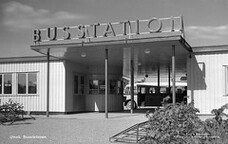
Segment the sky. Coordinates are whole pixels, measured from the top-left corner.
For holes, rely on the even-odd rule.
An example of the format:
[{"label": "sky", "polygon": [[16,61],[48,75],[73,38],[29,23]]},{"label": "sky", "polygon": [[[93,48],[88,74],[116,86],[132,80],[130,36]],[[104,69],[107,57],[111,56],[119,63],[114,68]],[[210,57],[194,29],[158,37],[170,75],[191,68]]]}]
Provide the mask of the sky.
[{"label": "sky", "polygon": [[56,26],[75,26],[81,24],[87,24],[100,23],[115,22],[127,20],[145,19],[149,19],[152,17],[156,17],[161,18],[173,16],[178,16],[182,15],[184,19],[184,23],[186,40],[192,47],[199,46],[222,45],[228,45],[228,0],[0,0],[0,58],[11,57],[40,56],[37,52],[32,51],[30,47],[33,43],[33,30],[39,28],[44,28]]}]

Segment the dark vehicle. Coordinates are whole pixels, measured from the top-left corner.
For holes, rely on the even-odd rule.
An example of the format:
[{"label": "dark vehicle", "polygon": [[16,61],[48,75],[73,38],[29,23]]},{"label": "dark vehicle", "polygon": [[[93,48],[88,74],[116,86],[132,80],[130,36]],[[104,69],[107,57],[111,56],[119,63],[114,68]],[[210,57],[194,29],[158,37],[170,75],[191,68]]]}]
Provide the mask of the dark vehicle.
[{"label": "dark vehicle", "polygon": [[[154,83],[136,83],[134,87],[134,108],[142,107],[147,106],[162,106],[163,99],[168,97],[169,95],[169,100],[168,98],[167,102],[172,102],[172,88],[169,88],[167,84],[168,83],[161,83],[160,86],[158,86]],[[187,96],[186,89],[187,84],[185,83],[176,83],[176,102],[178,102],[187,101],[183,98]],[[125,105],[127,109],[130,109],[131,108],[131,104],[130,87],[131,86],[127,85],[124,90],[124,95],[125,99],[124,104]]]}]

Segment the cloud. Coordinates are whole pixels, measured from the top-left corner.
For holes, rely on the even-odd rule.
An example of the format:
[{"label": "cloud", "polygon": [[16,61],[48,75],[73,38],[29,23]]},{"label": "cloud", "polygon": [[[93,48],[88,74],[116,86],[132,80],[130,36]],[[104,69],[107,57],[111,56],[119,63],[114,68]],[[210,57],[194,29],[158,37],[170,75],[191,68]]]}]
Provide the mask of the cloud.
[{"label": "cloud", "polygon": [[66,12],[67,11],[61,11],[54,13],[52,13],[48,10],[44,9],[40,9],[36,10],[32,7],[18,2],[8,2],[10,3],[6,3],[2,8],[3,8],[3,24],[11,28],[20,29],[26,29],[31,28],[36,25],[53,25],[57,23],[58,24],[62,22],[72,21],[75,20],[85,18],[84,16],[78,14]]},{"label": "cloud", "polygon": [[219,26],[190,26],[186,27],[185,31],[191,35],[195,36],[192,38],[196,39],[200,38],[207,39],[218,39],[225,36],[228,36],[228,25],[223,25]]},{"label": "cloud", "polygon": [[185,28],[185,30],[187,37],[190,40],[188,41],[192,41],[192,43],[195,43],[199,45],[212,44],[228,44],[228,25],[222,25],[218,26],[189,26]]}]

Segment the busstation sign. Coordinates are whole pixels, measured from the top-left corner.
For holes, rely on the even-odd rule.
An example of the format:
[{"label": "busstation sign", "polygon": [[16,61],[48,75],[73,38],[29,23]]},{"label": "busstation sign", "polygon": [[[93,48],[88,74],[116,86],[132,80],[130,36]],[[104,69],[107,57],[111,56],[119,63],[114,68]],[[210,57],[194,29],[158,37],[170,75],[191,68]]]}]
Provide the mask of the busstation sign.
[{"label": "busstation sign", "polygon": [[183,21],[182,17],[178,17],[160,18],[153,17],[153,18],[145,20],[126,21],[118,22],[98,23],[93,24],[89,25],[65,26],[63,27],[55,27],[43,29],[35,29],[33,32],[33,40],[35,44],[46,43],[44,42],[62,41],[66,41],[79,40],[88,42],[92,39],[96,39],[101,38],[104,40],[104,38],[111,37],[118,37],[129,38],[133,35],[151,34],[155,33],[172,32],[177,32],[175,31],[183,32]]}]

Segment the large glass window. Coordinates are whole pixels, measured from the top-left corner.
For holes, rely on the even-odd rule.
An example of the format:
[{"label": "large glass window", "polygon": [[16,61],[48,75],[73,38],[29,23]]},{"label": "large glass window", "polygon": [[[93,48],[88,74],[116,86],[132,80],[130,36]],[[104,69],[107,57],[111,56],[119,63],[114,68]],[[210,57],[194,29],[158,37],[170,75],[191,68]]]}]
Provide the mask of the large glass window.
[{"label": "large glass window", "polygon": [[36,94],[37,92],[37,74],[35,73],[28,73],[28,93],[31,94]]},{"label": "large glass window", "polygon": [[105,80],[99,80],[99,94],[105,94]]},{"label": "large glass window", "polygon": [[99,92],[99,87],[98,82],[100,81],[96,80],[90,80],[89,83],[89,94],[98,94],[99,93],[98,90]]},{"label": "large glass window", "polygon": [[12,94],[12,74],[4,74],[4,94]]},{"label": "large glass window", "polygon": [[78,94],[78,75],[74,75],[74,94]]},{"label": "large glass window", "polygon": [[[105,94],[105,80],[89,80],[89,94]],[[121,81],[114,80],[110,80],[109,87],[110,92],[108,93],[113,94],[121,94],[123,93]]]},{"label": "large glass window", "polygon": [[80,94],[84,94],[84,76],[81,76],[80,83]]},{"label": "large glass window", "polygon": [[18,74],[18,94],[26,94],[26,74],[22,73]]},{"label": "large glass window", "polygon": [[12,94],[12,74],[0,74],[0,94]]},{"label": "large glass window", "polygon": [[17,89],[17,93],[20,94],[37,94],[37,73],[18,73]]},{"label": "large glass window", "polygon": [[89,83],[89,94],[105,94],[105,80],[90,80]]}]

